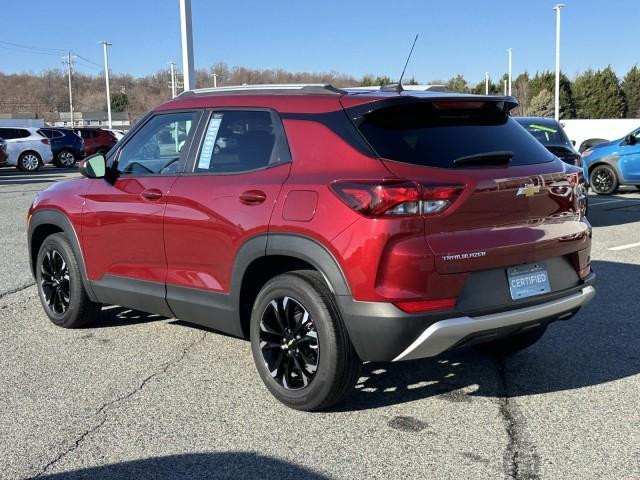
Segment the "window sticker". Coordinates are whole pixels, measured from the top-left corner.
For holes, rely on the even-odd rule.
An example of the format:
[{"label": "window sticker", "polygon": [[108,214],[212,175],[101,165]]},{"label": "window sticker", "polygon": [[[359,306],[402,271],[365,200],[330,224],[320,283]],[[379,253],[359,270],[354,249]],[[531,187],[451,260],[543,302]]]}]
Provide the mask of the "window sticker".
[{"label": "window sticker", "polygon": [[216,141],[216,139],[222,120],[222,114],[215,114],[209,123],[198,162],[198,168],[207,170],[210,168],[210,164]]}]

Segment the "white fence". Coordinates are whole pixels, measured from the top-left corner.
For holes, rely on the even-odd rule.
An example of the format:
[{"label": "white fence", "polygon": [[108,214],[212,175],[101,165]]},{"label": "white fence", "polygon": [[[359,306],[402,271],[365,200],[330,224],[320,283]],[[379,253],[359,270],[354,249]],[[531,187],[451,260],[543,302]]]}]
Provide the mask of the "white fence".
[{"label": "white fence", "polygon": [[584,143],[594,139],[613,140],[620,138],[640,127],[640,119],[576,119],[574,120],[562,120],[560,121],[570,140],[575,141],[576,148],[580,148]]}]

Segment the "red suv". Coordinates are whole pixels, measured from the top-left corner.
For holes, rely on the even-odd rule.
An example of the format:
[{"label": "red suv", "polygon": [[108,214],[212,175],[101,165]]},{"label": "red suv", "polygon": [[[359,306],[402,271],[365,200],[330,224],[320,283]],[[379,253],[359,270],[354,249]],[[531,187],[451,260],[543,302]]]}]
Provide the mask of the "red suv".
[{"label": "red suv", "polygon": [[74,128],[73,131],[83,139],[84,143],[85,154],[89,156],[98,153],[106,154],[118,141],[112,132],[98,128]]},{"label": "red suv", "polygon": [[114,304],[196,323],[250,340],[257,370],[271,393],[286,405],[303,410],[325,409],[346,397],[357,380],[361,361],[395,361],[432,357],[450,349],[482,343],[495,352],[522,350],[539,339],[551,321],[568,319],[593,297],[595,276],[590,267],[591,226],[583,215],[584,203],[580,170],[559,160],[523,129],[508,113],[518,103],[511,97],[457,95],[444,92],[342,91],[326,85],[245,87],[190,91],[150,112],[107,156],[95,155],[80,165],[84,177],[56,184],[38,195],[30,210],[28,234],[31,264],[45,311],[55,324],[69,328],[89,325],[102,304]]}]

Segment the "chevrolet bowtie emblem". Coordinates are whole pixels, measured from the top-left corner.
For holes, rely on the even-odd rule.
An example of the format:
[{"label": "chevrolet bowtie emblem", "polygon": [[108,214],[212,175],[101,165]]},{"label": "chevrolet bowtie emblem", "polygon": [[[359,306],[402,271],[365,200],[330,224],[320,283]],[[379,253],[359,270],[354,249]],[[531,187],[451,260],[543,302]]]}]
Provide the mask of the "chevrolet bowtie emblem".
[{"label": "chevrolet bowtie emblem", "polygon": [[540,191],[540,187],[539,185],[535,185],[531,183],[532,184],[526,184],[522,187],[519,188],[516,194],[518,196],[524,195],[528,197],[532,196]]}]

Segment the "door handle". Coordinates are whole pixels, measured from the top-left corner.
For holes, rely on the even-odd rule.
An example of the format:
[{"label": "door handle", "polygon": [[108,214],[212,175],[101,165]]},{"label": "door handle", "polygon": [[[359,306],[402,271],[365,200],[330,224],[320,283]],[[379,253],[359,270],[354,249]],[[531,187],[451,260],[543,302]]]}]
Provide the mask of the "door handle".
[{"label": "door handle", "polygon": [[157,200],[161,198],[162,196],[162,192],[158,189],[157,189],[151,188],[153,189],[148,189],[143,191],[141,194],[142,197],[148,200]]},{"label": "door handle", "polygon": [[266,196],[265,192],[258,190],[249,190],[240,194],[239,198],[241,202],[247,205],[257,205],[262,203],[266,200]]}]

